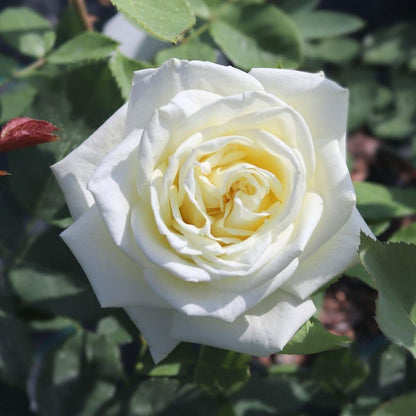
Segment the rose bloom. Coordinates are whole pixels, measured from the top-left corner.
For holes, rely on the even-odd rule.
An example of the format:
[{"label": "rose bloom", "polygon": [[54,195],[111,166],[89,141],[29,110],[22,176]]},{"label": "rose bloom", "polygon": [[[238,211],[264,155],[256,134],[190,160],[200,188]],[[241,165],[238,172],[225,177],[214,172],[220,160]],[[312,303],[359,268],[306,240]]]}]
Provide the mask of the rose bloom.
[{"label": "rose bloom", "polygon": [[158,68],[135,72],[129,101],[80,146],[52,168],[64,192],[74,223],[61,235],[84,269],[103,307],[123,307],[147,340],[155,363],[166,357],[180,341],[200,343],[263,357],[281,350],[294,334],[316,311],[310,295],[356,261],[361,229],[371,234],[357,210],[354,190],[346,164],[346,127],[348,92],[322,75],[282,69],[254,69],[248,72],[207,62],[173,60]]}]

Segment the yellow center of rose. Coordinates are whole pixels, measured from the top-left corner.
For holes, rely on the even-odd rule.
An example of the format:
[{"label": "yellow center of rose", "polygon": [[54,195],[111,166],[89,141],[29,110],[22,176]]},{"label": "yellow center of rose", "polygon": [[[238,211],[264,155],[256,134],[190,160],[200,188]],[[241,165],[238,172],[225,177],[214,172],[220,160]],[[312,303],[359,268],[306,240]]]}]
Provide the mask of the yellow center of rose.
[{"label": "yellow center of rose", "polygon": [[[283,187],[284,177],[279,169],[279,161],[270,159],[270,154],[266,154],[263,150],[233,143],[225,146],[214,153],[202,155],[194,160],[191,165],[184,160],[173,184],[174,192],[183,195],[183,200],[179,202],[179,212],[184,223],[200,228],[209,228],[209,233],[223,245],[245,240],[258,230],[281,204],[284,191]],[[189,192],[189,186],[191,182],[195,184],[194,193]],[[173,220],[172,226],[179,231],[181,227]]]}]

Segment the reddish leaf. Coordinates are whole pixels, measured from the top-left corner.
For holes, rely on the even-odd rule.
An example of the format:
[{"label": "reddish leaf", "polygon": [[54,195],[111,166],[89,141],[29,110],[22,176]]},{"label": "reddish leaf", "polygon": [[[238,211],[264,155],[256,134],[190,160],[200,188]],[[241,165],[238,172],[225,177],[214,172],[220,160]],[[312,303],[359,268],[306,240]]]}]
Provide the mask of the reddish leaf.
[{"label": "reddish leaf", "polygon": [[3,176],[9,175],[10,174],[6,171],[0,170],[0,177]]},{"label": "reddish leaf", "polygon": [[57,136],[53,134],[58,128],[46,121],[27,118],[26,116],[21,118],[16,118],[9,121],[2,129],[0,135],[0,152],[4,152],[43,143],[58,140]]}]

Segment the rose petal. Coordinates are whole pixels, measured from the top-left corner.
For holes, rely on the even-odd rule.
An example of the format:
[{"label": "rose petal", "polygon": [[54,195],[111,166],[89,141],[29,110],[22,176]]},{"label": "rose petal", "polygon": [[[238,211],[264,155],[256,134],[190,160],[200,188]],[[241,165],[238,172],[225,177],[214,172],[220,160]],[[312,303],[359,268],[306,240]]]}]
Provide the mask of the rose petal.
[{"label": "rose petal", "polygon": [[218,319],[206,317],[190,317],[179,312],[175,313],[171,335],[175,338],[190,342],[194,342],[258,356],[265,356],[280,351],[293,336],[300,327],[315,313],[316,309],[311,300],[302,301],[281,290],[275,292],[245,314],[238,317],[232,324]]},{"label": "rose petal", "polygon": [[100,303],[104,307],[142,305],[147,306],[168,307],[168,305],[150,289],[143,278],[142,268],[115,246],[101,217],[96,206],[93,206],[60,235],[73,253],[84,270],[93,288]]},{"label": "rose petal", "polygon": [[285,283],[282,287],[288,292],[303,299],[309,296],[315,291],[327,283],[334,277],[341,273],[358,261],[358,250],[360,242],[360,230],[374,238],[373,234],[364,221],[355,207],[350,218],[340,231],[331,238],[316,251],[305,253],[305,255],[300,257],[300,266],[289,281]]},{"label": "rose petal", "polygon": [[63,191],[69,209],[73,218],[77,219],[94,204],[94,199],[91,193],[87,190],[86,186],[91,176],[100,162],[124,137],[124,133],[127,105],[124,105],[115,113],[95,132],[75,150],[51,167],[54,174]]},{"label": "rose petal", "polygon": [[156,365],[162,360],[178,345],[180,341],[172,337],[170,333],[173,322],[173,311],[166,309],[162,309],[147,307],[128,307],[124,309],[134,323],[140,330],[147,342],[153,359]]},{"label": "rose petal", "polygon": [[346,146],[345,137],[347,116],[348,100],[348,90],[341,87],[333,81],[324,78],[322,74],[313,74],[299,71],[283,69],[259,68],[255,68],[248,73],[259,80],[267,92],[275,95],[294,108],[305,120],[313,137],[314,141],[320,140],[337,139],[341,152],[345,161],[346,153]]},{"label": "rose petal", "polygon": [[141,71],[136,72],[133,78],[133,85],[130,97],[127,118],[127,133],[136,128],[142,128],[156,109],[166,104],[177,94],[181,91],[192,89],[197,89],[225,96],[241,93],[245,91],[264,91],[263,87],[255,78],[244,72],[230,66],[223,66],[207,62],[170,59],[162,65],[159,69],[152,73],[147,72],[143,78]]},{"label": "rose petal", "polygon": [[[256,270],[253,274],[238,278],[228,278],[207,283],[201,282],[190,282],[179,279],[164,269],[145,269],[144,275],[150,287],[160,296],[174,308],[192,316],[210,316],[232,323],[237,317],[260,302],[291,278],[299,263],[297,257],[302,251],[320,218],[322,210],[322,201],[317,194],[306,194],[302,212],[295,226],[296,231],[290,241],[279,250],[274,243],[270,245],[272,249],[267,254],[269,261],[261,270]],[[256,251],[256,246],[251,249]],[[250,255],[250,250],[245,254]],[[211,267],[215,268],[215,262]],[[274,256],[270,259],[271,253]]]},{"label": "rose petal", "polygon": [[321,221],[318,225],[305,250],[307,255],[316,251],[341,229],[351,216],[355,204],[356,198],[355,193],[349,172],[339,149],[338,143],[334,140],[328,140],[330,141],[320,142],[316,152],[317,164],[314,178],[314,182],[311,186],[322,198],[324,202],[324,209]]}]

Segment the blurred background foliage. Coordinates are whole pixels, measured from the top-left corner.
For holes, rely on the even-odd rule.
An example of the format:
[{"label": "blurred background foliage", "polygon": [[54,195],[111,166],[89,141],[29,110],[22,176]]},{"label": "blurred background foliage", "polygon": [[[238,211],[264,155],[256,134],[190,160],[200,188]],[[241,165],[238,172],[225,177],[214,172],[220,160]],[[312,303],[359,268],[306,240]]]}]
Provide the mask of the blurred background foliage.
[{"label": "blurred background foliage", "polygon": [[[50,121],[60,128],[60,141],[0,155],[0,166],[13,174],[0,179],[0,415],[189,415],[246,416],[263,415],[310,416],[413,415],[416,407],[416,366],[412,354],[416,355],[415,277],[416,207],[416,7],[405,1],[233,0],[113,0],[124,18],[108,0],[79,1],[7,0],[0,4],[0,124],[21,115]],[[154,367],[143,339],[121,309],[101,309],[80,267],[58,235],[71,221],[62,195],[48,167],[80,144],[128,98],[133,70],[158,66],[171,57],[206,60],[233,65],[246,71],[253,67],[279,67],[321,71],[350,90],[349,139],[349,165],[356,187],[359,209],[381,241],[406,242],[389,245],[363,240],[360,263],[313,297],[319,309],[316,317],[305,325],[281,354],[262,359],[191,344],[181,344],[170,357]],[[381,293],[375,313],[375,288]],[[393,329],[386,317],[394,312]],[[372,316],[376,313],[377,323],[387,337],[381,334]],[[381,273],[377,264],[385,265]]]}]

